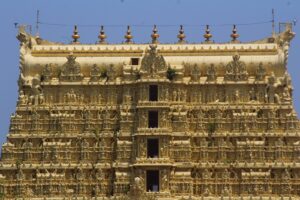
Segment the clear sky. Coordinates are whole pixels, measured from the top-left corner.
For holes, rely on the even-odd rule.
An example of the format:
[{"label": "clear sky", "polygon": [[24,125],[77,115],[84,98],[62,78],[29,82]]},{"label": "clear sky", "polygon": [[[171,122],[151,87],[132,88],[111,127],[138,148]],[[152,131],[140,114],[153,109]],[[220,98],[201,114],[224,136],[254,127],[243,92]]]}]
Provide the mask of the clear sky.
[{"label": "clear sky", "polygon": [[[232,27],[220,24],[241,24],[270,21],[272,19],[271,10],[275,9],[275,19],[277,23],[298,19],[299,23],[293,28],[296,33],[300,34],[300,0],[85,0],[1,0],[0,7],[0,49],[1,67],[0,90],[0,144],[4,142],[8,131],[10,115],[15,111],[17,96],[17,88],[19,53],[19,44],[16,38],[17,31],[14,27],[14,23],[33,25],[33,33],[35,33],[36,10],[40,10],[40,21],[44,23],[57,24],[65,24],[70,26],[56,26],[43,24],[39,25],[41,38],[68,43],[70,42],[73,28],[71,25],[78,24],[81,43],[96,43],[99,29],[96,25],[106,25],[105,29],[109,43],[117,43],[122,42],[127,25],[139,25],[132,27],[135,43],[146,43],[150,41],[151,27],[146,25],[158,24],[161,43],[172,43],[177,41],[178,28],[180,24],[184,24],[188,42],[203,42],[204,24],[211,24],[211,29],[215,42],[229,42]],[[300,68],[300,37],[296,36],[292,43],[289,54],[288,70],[292,77],[294,89],[294,102],[297,112],[300,113],[300,81],[299,76]],[[271,23],[252,25],[241,25],[237,27],[240,35],[240,40],[244,42],[263,38],[271,34]]]}]

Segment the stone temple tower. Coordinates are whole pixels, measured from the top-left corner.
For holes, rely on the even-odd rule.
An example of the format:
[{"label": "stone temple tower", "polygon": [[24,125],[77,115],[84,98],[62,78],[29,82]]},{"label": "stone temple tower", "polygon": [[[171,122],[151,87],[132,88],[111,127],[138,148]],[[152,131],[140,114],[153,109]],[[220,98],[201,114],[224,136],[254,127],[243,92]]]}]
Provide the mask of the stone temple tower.
[{"label": "stone temple tower", "polygon": [[178,35],[179,42],[175,44],[160,44],[157,26],[153,30],[151,44],[135,44],[132,40],[133,36],[129,26],[125,36],[125,42],[121,44],[107,44],[104,28],[101,27],[98,44],[80,44],[78,31],[76,26],[73,36],[74,41],[70,44],[55,43],[30,35],[21,27],[17,37],[20,42],[20,63],[19,94],[15,113],[12,114],[7,141],[3,144],[0,166],[0,198],[11,199],[61,200],[66,199],[135,200],[184,200],[233,199],[281,200],[300,199],[300,137],[299,122],[293,106],[291,80],[287,70],[287,61],[290,42],[295,35],[288,23],[286,30],[271,37],[249,43],[239,43],[236,26],[231,34],[232,40],[227,43],[216,43],[210,40],[212,36],[208,26],[204,36],[206,41],[196,44],[187,44],[182,26]]}]

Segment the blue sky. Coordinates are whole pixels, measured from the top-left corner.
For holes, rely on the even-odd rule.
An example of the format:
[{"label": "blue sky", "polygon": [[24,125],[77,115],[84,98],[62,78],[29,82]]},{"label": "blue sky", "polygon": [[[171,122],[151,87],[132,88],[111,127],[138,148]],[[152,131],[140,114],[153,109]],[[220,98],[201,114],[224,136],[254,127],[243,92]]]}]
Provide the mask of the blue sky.
[{"label": "blue sky", "polygon": [[[72,24],[78,24],[81,43],[96,43],[99,29],[96,25],[106,25],[105,29],[108,42],[113,43],[122,42],[127,25],[139,25],[131,27],[135,42],[140,43],[146,43],[150,41],[151,27],[146,25],[158,24],[161,43],[172,43],[177,41],[178,28],[180,24],[186,25],[185,30],[187,42],[199,42],[203,41],[204,24],[212,24],[211,29],[215,42],[226,42],[230,40],[231,26],[212,26],[223,24],[242,24],[256,22],[271,21],[271,9],[275,8],[275,22],[283,22],[298,19],[299,24],[294,27],[294,31],[300,34],[300,0],[185,0],[88,0],[84,1],[74,0],[70,1],[66,0],[2,0],[0,6],[0,53],[1,61],[0,98],[0,143],[4,142],[9,126],[10,114],[15,111],[17,96],[17,86],[19,54],[19,44],[15,37],[17,33],[13,23],[32,25],[34,34],[35,32],[36,11],[40,9],[40,21],[44,23],[59,24],[65,24],[69,26],[40,25],[40,34],[42,38],[67,43],[71,42]],[[300,81],[299,74],[300,55],[300,40],[297,34],[290,47],[288,70],[292,77],[294,88],[294,102],[297,112],[300,113]],[[240,35],[240,40],[244,42],[259,39],[271,35],[271,23],[246,26],[241,25],[237,27]],[[81,25],[93,25],[91,26],[79,26]]]}]

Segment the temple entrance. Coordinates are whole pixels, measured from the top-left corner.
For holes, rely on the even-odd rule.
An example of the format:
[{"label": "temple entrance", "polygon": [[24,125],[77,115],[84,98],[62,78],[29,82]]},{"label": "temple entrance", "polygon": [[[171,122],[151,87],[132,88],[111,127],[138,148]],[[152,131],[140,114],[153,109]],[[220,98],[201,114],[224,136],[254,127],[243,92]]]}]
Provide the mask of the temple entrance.
[{"label": "temple entrance", "polygon": [[147,191],[154,192],[158,192],[159,190],[159,171],[157,170],[151,170],[147,171]]},{"label": "temple entrance", "polygon": [[159,140],[157,139],[148,139],[147,142],[147,157],[150,158],[158,158],[159,156]]},{"label": "temple entrance", "polygon": [[149,111],[148,116],[148,128],[158,128],[158,111]]},{"label": "temple entrance", "polygon": [[149,85],[149,101],[158,101],[158,86],[156,85]]}]

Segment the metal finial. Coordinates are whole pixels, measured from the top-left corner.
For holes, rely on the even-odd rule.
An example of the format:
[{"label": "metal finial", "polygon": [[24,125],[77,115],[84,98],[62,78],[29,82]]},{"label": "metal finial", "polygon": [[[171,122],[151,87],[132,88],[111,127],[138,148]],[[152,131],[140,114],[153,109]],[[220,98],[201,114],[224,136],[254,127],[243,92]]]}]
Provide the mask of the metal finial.
[{"label": "metal finial", "polygon": [[160,42],[158,42],[159,34],[156,32],[158,32],[157,27],[158,26],[154,25],[153,32],[151,35],[152,39],[152,43],[155,44]]},{"label": "metal finial", "polygon": [[104,26],[102,25],[100,29],[100,34],[98,36],[100,45],[101,44],[105,44],[106,43],[105,39],[108,37],[105,35],[104,29]]},{"label": "metal finial", "polygon": [[210,42],[210,38],[212,37],[212,33],[211,35],[209,25],[206,25],[205,35],[204,33],[203,37],[205,38],[205,42]]},{"label": "metal finial", "polygon": [[71,43],[75,44],[79,44],[80,42],[77,40],[81,37],[80,36],[78,33],[77,25],[75,25],[74,27],[73,36],[72,34],[73,42]]},{"label": "metal finial", "polygon": [[131,34],[131,30],[130,26],[127,26],[127,31],[125,36],[123,37],[127,40],[124,42],[128,44],[134,43],[132,41],[133,36]]},{"label": "metal finial", "polygon": [[183,25],[180,25],[180,26],[179,34],[177,36],[178,40],[179,38],[178,43],[183,43],[187,42],[184,40],[186,36],[185,36],[183,28]]},{"label": "metal finial", "polygon": [[238,41],[237,38],[239,37],[239,33],[238,35],[236,25],[233,25],[233,28],[231,36],[232,38],[232,42],[237,42]]}]

